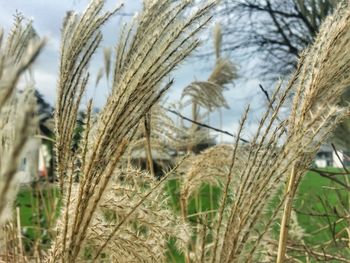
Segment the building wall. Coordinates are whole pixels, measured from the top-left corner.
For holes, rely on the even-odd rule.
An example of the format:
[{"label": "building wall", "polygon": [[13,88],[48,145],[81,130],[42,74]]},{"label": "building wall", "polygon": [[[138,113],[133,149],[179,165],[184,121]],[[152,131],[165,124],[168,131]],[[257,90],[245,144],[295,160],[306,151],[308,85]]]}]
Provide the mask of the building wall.
[{"label": "building wall", "polygon": [[340,161],[339,158],[337,156],[335,151],[332,152],[333,160],[333,167],[338,168],[342,168],[343,166],[342,167],[342,162],[340,162],[342,161],[344,161],[344,155],[342,151],[337,151],[339,156],[341,159],[342,160]]}]

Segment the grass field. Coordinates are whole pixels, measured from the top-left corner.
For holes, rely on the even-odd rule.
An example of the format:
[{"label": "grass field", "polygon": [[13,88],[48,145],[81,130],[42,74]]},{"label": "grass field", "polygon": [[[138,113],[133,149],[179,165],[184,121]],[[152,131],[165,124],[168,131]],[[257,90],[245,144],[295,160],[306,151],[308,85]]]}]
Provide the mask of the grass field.
[{"label": "grass field", "polygon": [[[301,226],[305,229],[306,232],[311,234],[305,238],[311,243],[318,244],[322,241],[331,239],[331,235],[332,231],[336,233],[341,229],[344,229],[345,222],[337,222],[337,217],[331,216],[338,212],[341,213],[339,204],[343,203],[348,204],[349,193],[328,179],[320,176],[314,172],[309,172],[300,185],[298,195],[295,204],[295,208],[298,212],[298,220]],[[334,171],[334,168],[330,168],[329,171]],[[323,228],[323,232],[319,230]]]},{"label": "grass field", "polygon": [[[305,237],[309,242],[315,244],[330,239],[332,231],[338,231],[341,227],[342,222],[338,223],[334,217],[325,216],[330,209],[337,209],[337,203],[346,201],[346,192],[339,191],[335,191],[336,187],[332,181],[313,172],[308,172],[300,184],[298,194],[294,204],[297,214],[298,221],[301,227],[308,233],[314,233]],[[45,230],[54,223],[54,220],[58,213],[60,204],[51,202],[59,197],[59,191],[51,185],[42,186],[38,185],[33,185],[22,188],[18,195],[16,204],[20,207],[21,219],[21,223],[24,230],[24,242],[26,249],[31,249],[34,241],[40,234],[45,245],[50,239],[51,234]],[[220,195],[220,189],[216,187],[212,187],[208,185],[203,185],[198,194],[189,204],[189,215],[193,215],[200,214],[207,211],[215,211],[218,206]],[[167,184],[166,188],[169,192],[170,204],[176,213],[180,213],[180,205],[179,200],[180,192],[178,180],[170,180]],[[170,250],[168,254],[170,259],[174,262],[184,262],[183,258],[176,250],[174,244],[174,240],[170,240]],[[189,221],[196,223],[199,217],[192,216]],[[325,194],[327,194],[327,201],[322,201]],[[276,226],[276,236],[278,233],[278,226]],[[273,200],[272,205],[277,204]],[[319,231],[320,227],[324,230]],[[208,220],[211,220],[210,215]]]},{"label": "grass field", "polygon": [[33,184],[29,186],[22,187],[17,196],[16,205],[20,207],[21,223],[22,228],[23,228],[24,244],[26,250],[31,250],[36,239],[40,239],[43,241],[41,245],[49,244],[52,234],[48,231],[54,222],[56,217],[58,216],[60,204],[58,202],[59,193],[58,189],[52,185],[40,184]]}]

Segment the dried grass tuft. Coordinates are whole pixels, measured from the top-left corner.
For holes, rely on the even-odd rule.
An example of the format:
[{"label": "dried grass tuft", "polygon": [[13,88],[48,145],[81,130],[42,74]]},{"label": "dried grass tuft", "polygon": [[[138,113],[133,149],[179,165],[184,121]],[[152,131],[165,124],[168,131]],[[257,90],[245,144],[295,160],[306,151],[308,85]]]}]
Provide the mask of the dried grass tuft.
[{"label": "dried grass tuft", "polygon": [[35,60],[44,46],[45,40],[39,40],[36,35],[31,23],[24,24],[22,16],[18,14],[15,18],[14,24],[4,44],[3,31],[0,31],[0,224],[2,224],[10,218],[9,207],[11,207],[17,191],[18,183],[15,179],[21,158],[28,141],[34,132],[35,124],[33,116],[35,109],[35,104],[33,100],[33,90],[28,86],[24,91],[20,91],[17,87],[19,82]]}]

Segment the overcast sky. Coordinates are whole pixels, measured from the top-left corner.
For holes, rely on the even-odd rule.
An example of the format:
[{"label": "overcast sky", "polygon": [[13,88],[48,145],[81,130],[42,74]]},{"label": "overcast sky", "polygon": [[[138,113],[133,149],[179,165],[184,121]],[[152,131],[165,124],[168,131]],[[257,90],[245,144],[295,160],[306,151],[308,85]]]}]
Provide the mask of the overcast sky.
[{"label": "overcast sky", "polygon": [[[37,89],[45,96],[45,99],[53,105],[55,101],[55,89],[57,81],[58,62],[61,24],[67,10],[75,10],[79,12],[83,11],[88,2],[87,0],[61,0],[57,1],[51,0],[0,0],[0,24],[7,33],[13,22],[13,16],[17,11],[21,13],[26,17],[33,20],[33,24],[39,35],[47,37],[49,41],[35,66],[34,74]],[[250,103],[252,107],[252,111],[248,130],[252,130],[255,125],[257,118],[266,104],[265,98],[259,90],[258,85],[260,82],[256,79],[251,79],[245,75],[244,68],[246,68],[233,58],[230,59],[238,64],[239,69],[240,79],[236,81],[234,85],[225,92],[225,96],[231,108],[222,110],[223,116],[223,124],[222,129],[235,133],[238,121],[246,105]],[[170,103],[179,99],[183,88],[194,80],[206,80],[214,63],[214,59],[199,60],[194,58],[189,59],[178,68],[172,75],[175,79],[175,84],[166,96],[166,101]],[[95,55],[90,67],[91,75],[95,76],[103,64],[102,52],[101,51],[103,47],[113,47],[118,39],[120,24],[128,19],[125,17],[119,16],[115,16],[103,27],[104,39],[100,49]],[[102,107],[108,93],[108,88],[100,87],[96,90],[90,87],[82,103],[89,101],[87,100],[92,96],[97,107]],[[141,7],[140,0],[134,0],[130,1],[123,1],[126,3],[122,12],[132,14],[138,11]],[[210,119],[210,124],[217,127],[219,126],[219,122],[218,113],[213,113]],[[108,0],[105,8],[113,8],[117,2],[113,0]],[[232,140],[228,137],[224,137],[224,140]],[[209,44],[204,48],[212,48]],[[94,83],[94,76],[90,81]],[[250,131],[246,131],[248,137]]]}]

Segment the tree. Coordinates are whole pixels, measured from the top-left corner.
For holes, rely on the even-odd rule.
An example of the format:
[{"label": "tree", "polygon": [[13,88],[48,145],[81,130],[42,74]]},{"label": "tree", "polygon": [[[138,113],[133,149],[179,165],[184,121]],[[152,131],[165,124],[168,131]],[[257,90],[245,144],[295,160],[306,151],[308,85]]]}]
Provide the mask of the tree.
[{"label": "tree", "polygon": [[[221,10],[219,11],[225,25],[224,35],[226,36],[225,41],[224,50],[234,52],[236,56],[240,56],[243,61],[254,60],[260,70],[254,69],[258,76],[266,79],[273,80],[280,76],[286,76],[295,69],[300,52],[312,43],[324,18],[332,13],[340,0],[282,0],[278,1],[272,0],[224,0]],[[350,149],[350,139],[348,139],[350,131],[350,120],[345,120],[337,127],[331,140],[339,147],[343,149]],[[350,101],[350,91],[348,90],[343,95],[340,105],[344,105]]]},{"label": "tree", "polygon": [[233,51],[245,61],[248,59],[260,60],[260,65],[259,76],[265,76],[272,78],[288,74],[295,69],[299,52],[312,42],[319,29],[321,23],[326,16],[331,14],[339,0],[281,0],[277,1],[273,0],[224,0],[221,9],[219,13],[223,20],[224,28],[225,44],[223,48],[226,51]]},{"label": "tree", "polygon": [[53,128],[51,124],[50,126],[50,120],[52,120],[53,114],[53,107],[46,101],[41,93],[37,90],[35,90],[34,95],[36,100],[37,106],[37,113],[39,117],[39,124],[40,132],[44,135],[48,137],[51,137],[53,133]]}]

